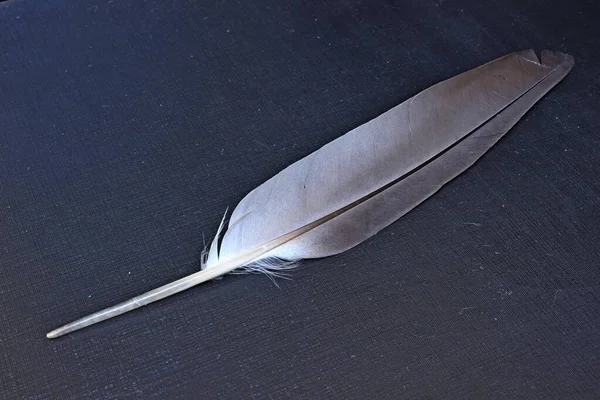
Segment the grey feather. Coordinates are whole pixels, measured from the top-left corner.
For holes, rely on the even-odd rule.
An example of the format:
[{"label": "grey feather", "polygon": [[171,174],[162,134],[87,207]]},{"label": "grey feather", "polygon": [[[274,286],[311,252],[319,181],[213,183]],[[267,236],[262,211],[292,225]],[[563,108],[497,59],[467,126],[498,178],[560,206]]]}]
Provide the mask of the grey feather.
[{"label": "grey feather", "polygon": [[358,127],[290,166],[248,194],[234,210],[219,248],[219,241],[225,219],[221,223],[209,250],[202,253],[202,270],[131,299],[74,321],[48,333],[47,338],[55,338],[146,305],[227,273],[262,272],[270,274],[271,278],[284,275],[293,265],[294,260],[329,256],[342,252],[364,241],[408,212],[474,163],[502,137],[527,111],[569,72],[573,65],[573,57],[561,53],[544,51],[540,63],[532,50],[511,54],[433,86],[376,118]]}]

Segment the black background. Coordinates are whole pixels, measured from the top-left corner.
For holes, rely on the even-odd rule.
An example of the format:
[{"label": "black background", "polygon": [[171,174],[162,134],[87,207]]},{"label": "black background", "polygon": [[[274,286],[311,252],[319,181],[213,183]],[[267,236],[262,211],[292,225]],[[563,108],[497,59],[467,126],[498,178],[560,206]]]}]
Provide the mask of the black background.
[{"label": "black background", "polygon": [[[3,398],[198,398],[411,399],[415,398],[584,399],[600,397],[600,245],[600,174],[598,18],[592,1],[326,1],[54,1],[14,0],[0,3],[0,384]],[[571,52],[577,61],[572,73],[542,101],[481,161],[409,215],[351,251],[332,258],[304,262],[291,281],[281,281],[279,289],[263,276],[229,276],[121,317],[50,342],[44,333],[66,322],[196,271],[204,235],[210,238],[227,206],[233,206],[250,190],[291,163],[432,84],[510,52],[529,48]]]}]

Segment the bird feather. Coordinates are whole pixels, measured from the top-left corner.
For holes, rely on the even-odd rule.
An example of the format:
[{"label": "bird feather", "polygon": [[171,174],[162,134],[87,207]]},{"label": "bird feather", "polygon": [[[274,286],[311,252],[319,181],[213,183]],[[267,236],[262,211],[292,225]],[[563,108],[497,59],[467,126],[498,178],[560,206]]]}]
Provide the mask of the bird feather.
[{"label": "bird feather", "polygon": [[54,338],[145,305],[230,272],[264,272],[274,276],[281,276],[294,265],[295,260],[332,256],[352,248],[403,216],[473,164],[501,138],[540,99],[569,73],[574,63],[571,55],[550,51],[541,52],[541,62],[531,49],[510,54],[432,86],[397,106],[347,133],[286,168],[247,194],[234,209],[226,229],[224,217],[208,250],[203,252],[200,271],[124,302],[75,321],[48,333],[47,337]]}]

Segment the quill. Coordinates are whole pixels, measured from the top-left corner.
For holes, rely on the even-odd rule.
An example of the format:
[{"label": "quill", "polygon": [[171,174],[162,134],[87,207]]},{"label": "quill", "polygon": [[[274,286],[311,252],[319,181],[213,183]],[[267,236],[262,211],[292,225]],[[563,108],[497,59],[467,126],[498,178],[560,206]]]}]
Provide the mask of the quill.
[{"label": "quill", "polygon": [[277,276],[285,272],[296,260],[331,256],[352,248],[395,221],[434,193],[470,166],[498,141],[533,105],[567,75],[574,63],[572,56],[552,51],[541,52],[541,63],[532,49],[510,54],[432,86],[374,119],[356,128],[288,167],[246,195],[233,211],[226,229],[224,216],[208,251],[203,252],[200,271],[129,300],[70,323],[48,333],[47,338],[54,338],[151,303],[227,273],[236,271],[263,272]]}]

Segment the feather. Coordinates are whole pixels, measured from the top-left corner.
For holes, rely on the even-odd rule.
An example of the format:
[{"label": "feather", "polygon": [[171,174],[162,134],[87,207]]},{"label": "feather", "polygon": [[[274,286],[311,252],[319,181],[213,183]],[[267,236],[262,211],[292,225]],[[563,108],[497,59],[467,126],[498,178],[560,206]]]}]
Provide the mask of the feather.
[{"label": "feather", "polygon": [[557,52],[543,51],[540,62],[532,49],[507,55],[430,87],[374,119],[356,128],[288,167],[246,195],[233,211],[226,230],[224,217],[207,252],[202,252],[201,271],[122,303],[78,320],[48,333],[47,338],[54,338],[150,303],[230,272],[262,272],[281,277],[297,260],[331,256],[352,248],[392,223],[425,200],[474,163],[502,137],[533,105],[567,75],[574,63],[571,56]]}]

